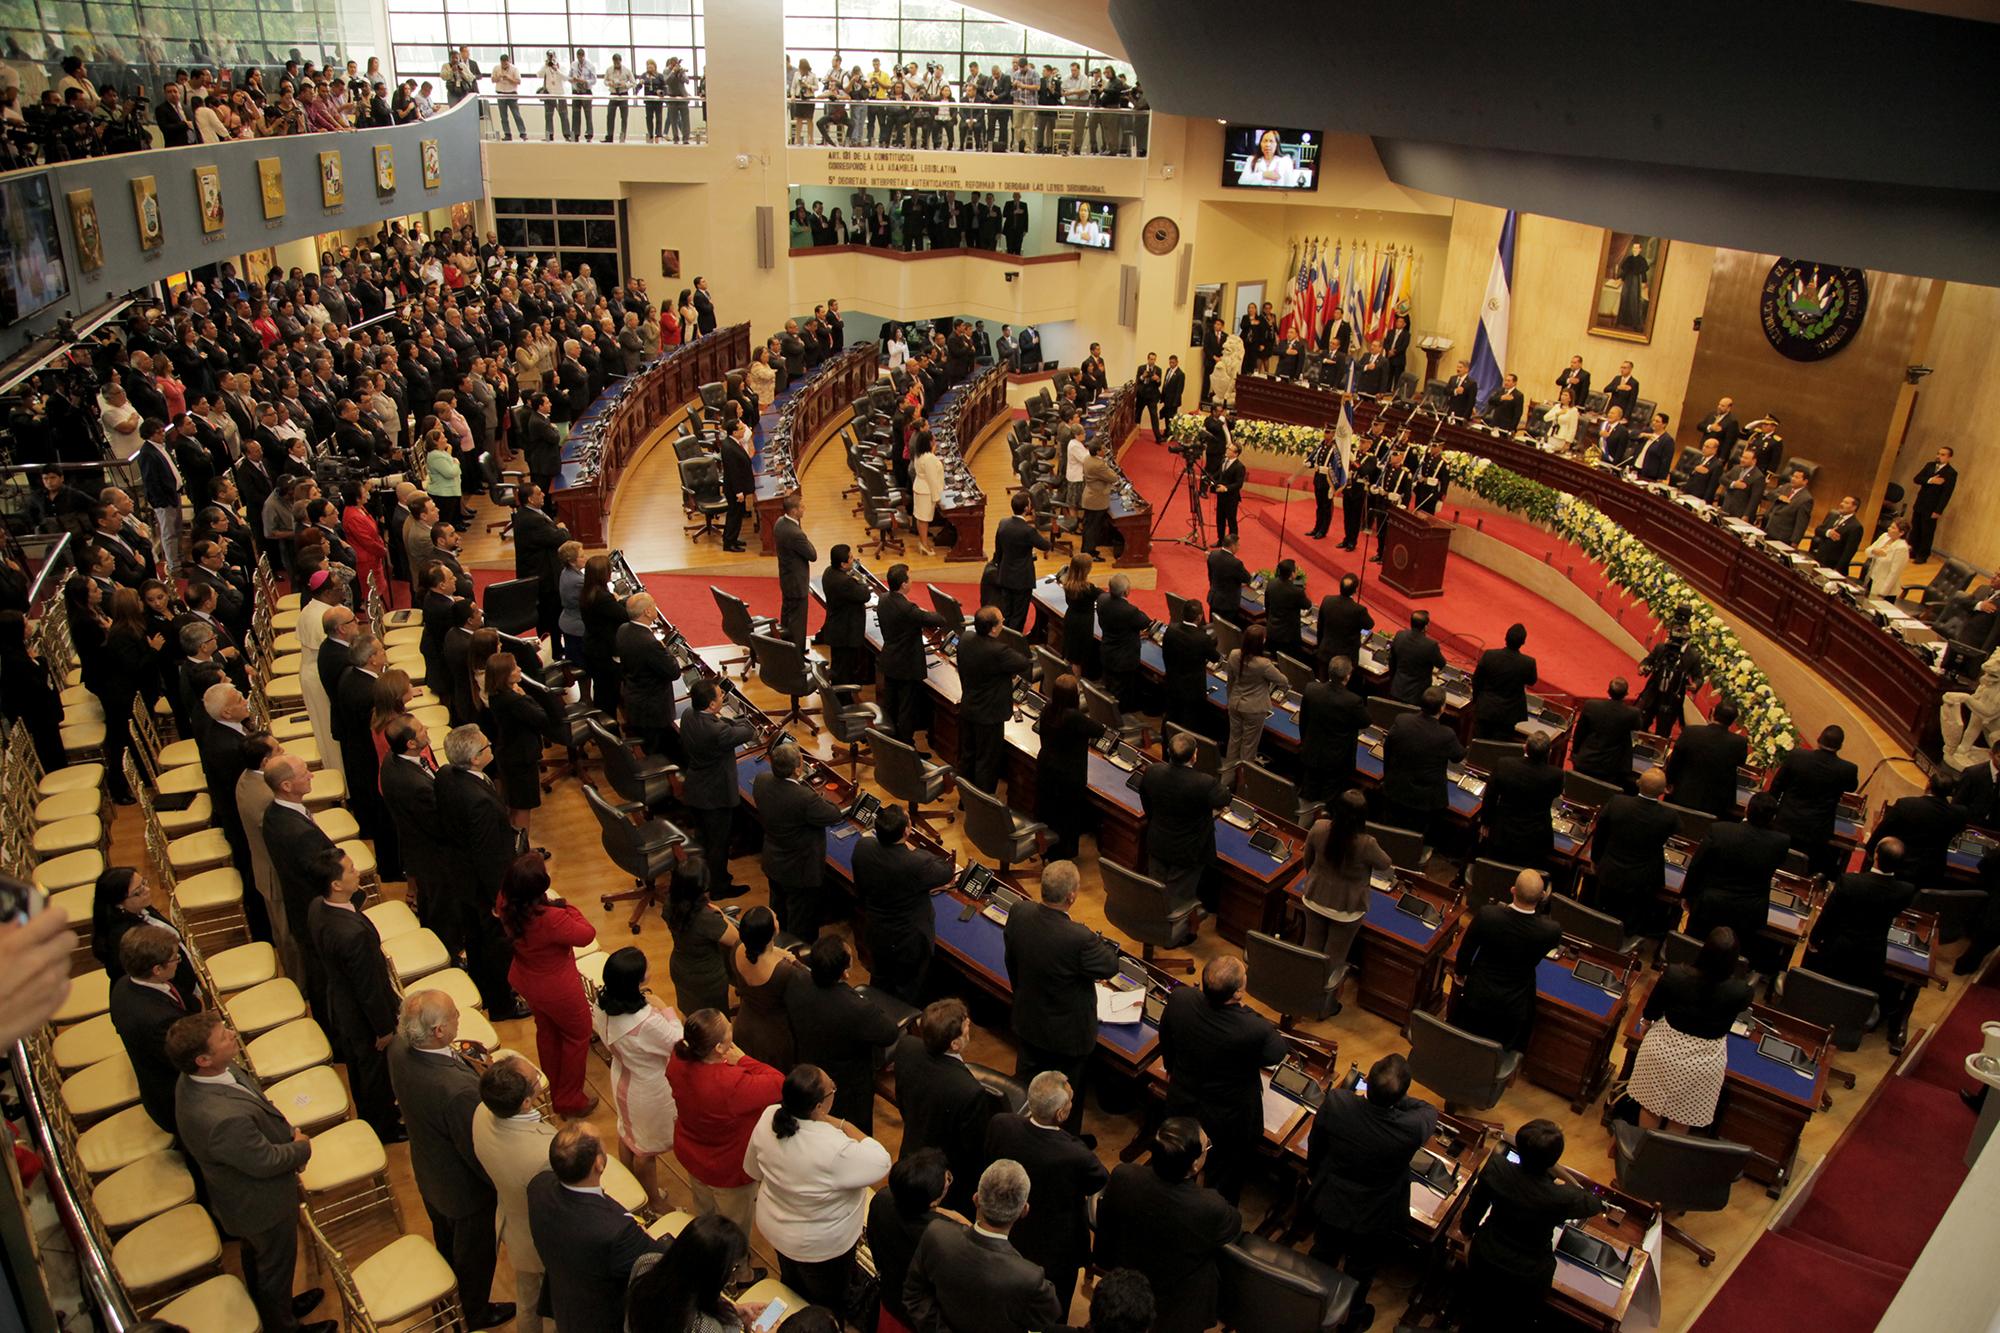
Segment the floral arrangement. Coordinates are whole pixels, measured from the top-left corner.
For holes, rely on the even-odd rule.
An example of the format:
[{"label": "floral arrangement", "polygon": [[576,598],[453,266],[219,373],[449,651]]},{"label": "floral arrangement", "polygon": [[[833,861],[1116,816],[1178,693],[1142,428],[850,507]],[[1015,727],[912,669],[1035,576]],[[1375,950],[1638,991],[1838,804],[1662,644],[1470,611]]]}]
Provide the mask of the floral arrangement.
[{"label": "floral arrangement", "polygon": [[[1654,618],[1666,622],[1685,612],[1692,642],[1708,679],[1720,695],[1735,702],[1756,764],[1771,765],[1799,743],[1798,729],[1767,678],[1714,607],[1649,548],[1588,502],[1524,477],[1483,458],[1451,450],[1447,455],[1453,479],[1487,502],[1556,533],[1602,567],[1609,582],[1645,603]],[[1318,448],[1324,435],[1318,428],[1247,419],[1234,425],[1231,436],[1243,446],[1283,456],[1304,457]],[[1199,438],[1204,418],[1184,414],[1175,419],[1169,432],[1178,444],[1191,444]]]}]

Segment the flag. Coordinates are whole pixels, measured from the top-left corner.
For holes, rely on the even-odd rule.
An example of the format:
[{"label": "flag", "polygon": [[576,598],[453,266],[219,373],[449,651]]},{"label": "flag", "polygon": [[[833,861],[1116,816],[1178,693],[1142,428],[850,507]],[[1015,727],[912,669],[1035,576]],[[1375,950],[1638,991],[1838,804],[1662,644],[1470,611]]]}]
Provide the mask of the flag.
[{"label": "flag", "polygon": [[1414,311],[1413,294],[1415,257],[1413,251],[1405,251],[1399,259],[1395,290],[1391,302],[1392,313],[1397,310]]},{"label": "flag", "polygon": [[1335,435],[1338,446],[1334,471],[1335,488],[1344,488],[1347,481],[1349,461],[1353,453],[1355,437],[1352,398],[1351,394],[1343,396],[1340,412],[1335,424]]},{"label": "flag", "polygon": [[1370,341],[1384,340],[1393,321],[1394,307],[1394,286],[1397,258],[1391,253],[1384,259],[1379,259],[1371,311],[1371,327],[1368,337]]},{"label": "flag", "polygon": [[1309,338],[1313,321],[1315,244],[1298,267],[1294,282],[1288,286],[1285,312],[1280,325],[1281,336]]},{"label": "flag", "polygon": [[1306,272],[1306,263],[1301,260],[1302,247],[1295,246],[1290,257],[1291,265],[1288,269],[1284,303],[1278,328],[1279,337],[1292,337],[1297,327],[1298,304],[1297,299],[1297,279],[1304,277]]},{"label": "flag", "polygon": [[1312,345],[1317,346],[1321,337],[1329,326],[1336,320],[1340,306],[1340,299],[1338,279],[1338,249],[1333,267],[1330,271],[1322,251],[1317,276],[1319,290],[1317,326],[1314,331]]},{"label": "flag", "polygon": [[1503,222],[1481,309],[1470,366],[1470,374],[1479,388],[1479,397],[1482,402],[1499,389],[1507,360],[1512,274],[1516,247],[1517,213],[1509,209]]},{"label": "flag", "polygon": [[[1347,317],[1352,327],[1353,335],[1357,342],[1365,344],[1366,334],[1366,317],[1362,301],[1362,290],[1365,284],[1365,274],[1361,270],[1364,263],[1361,252],[1361,246],[1357,242],[1357,249],[1351,257],[1345,280]],[[1366,350],[1364,346],[1357,346],[1350,349],[1354,355]]]}]

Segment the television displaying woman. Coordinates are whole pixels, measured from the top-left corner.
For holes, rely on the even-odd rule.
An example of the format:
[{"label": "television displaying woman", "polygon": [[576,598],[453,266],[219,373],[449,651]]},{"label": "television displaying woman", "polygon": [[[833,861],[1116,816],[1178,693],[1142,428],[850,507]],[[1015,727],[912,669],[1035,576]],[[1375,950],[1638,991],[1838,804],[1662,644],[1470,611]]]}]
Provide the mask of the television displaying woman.
[{"label": "television displaying woman", "polygon": [[1087,202],[1078,201],[1076,212],[1065,233],[1066,243],[1100,248],[1108,246],[1109,238],[1097,218],[1093,216],[1091,205]]},{"label": "television displaying woman", "polygon": [[1294,159],[1279,152],[1280,145],[1278,131],[1266,129],[1259,134],[1257,152],[1246,160],[1237,181],[1238,185],[1295,188],[1298,183],[1298,166]]}]

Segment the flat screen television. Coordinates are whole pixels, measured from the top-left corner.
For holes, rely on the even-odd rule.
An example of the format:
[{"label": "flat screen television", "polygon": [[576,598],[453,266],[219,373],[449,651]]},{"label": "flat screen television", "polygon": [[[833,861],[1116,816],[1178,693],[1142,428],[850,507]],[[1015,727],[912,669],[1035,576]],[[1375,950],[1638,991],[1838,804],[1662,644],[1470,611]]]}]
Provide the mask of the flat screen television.
[{"label": "flat screen television", "polygon": [[1116,205],[1100,200],[1063,196],[1057,202],[1057,239],[1063,243],[1082,248],[1109,250],[1114,246]]},{"label": "flat screen television", "polygon": [[1244,126],[1229,124],[1224,129],[1222,184],[1231,187],[1305,191],[1316,191],[1318,184],[1318,159],[1322,136],[1321,131],[1256,125]]},{"label": "flat screen television", "polygon": [[45,173],[0,183],[0,324],[13,324],[64,298],[68,293],[68,278],[60,247],[49,174]]}]

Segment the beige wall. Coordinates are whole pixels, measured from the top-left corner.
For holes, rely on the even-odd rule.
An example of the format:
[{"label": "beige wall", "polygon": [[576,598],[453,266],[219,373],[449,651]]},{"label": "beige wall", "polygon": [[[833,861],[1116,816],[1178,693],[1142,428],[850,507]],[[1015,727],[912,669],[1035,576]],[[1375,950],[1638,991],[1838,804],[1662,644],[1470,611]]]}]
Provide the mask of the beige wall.
[{"label": "beige wall", "polygon": [[1993,334],[2000,328],[2000,289],[1946,283],[1928,354],[1922,360],[1934,369],[1916,388],[1915,409],[1891,478],[1910,490],[1915,472],[1942,446],[1953,447],[1961,481],[1940,525],[1937,547],[1987,570],[2000,565],[2000,463],[2000,442],[1993,425],[2000,417],[2000,343]]},{"label": "beige wall", "polygon": [[981,258],[954,256],[912,261],[887,258],[871,252],[832,251],[793,256],[787,266],[791,284],[791,309],[802,310],[830,298],[883,317],[909,320],[957,314],[1020,327],[1077,320],[1077,291],[1088,282],[1079,277],[1085,257],[1065,257],[1060,261],[1016,266]]},{"label": "beige wall", "polygon": [[[1597,292],[1603,229],[1532,214],[1521,216],[1517,229],[1507,369],[1536,398],[1551,397],[1556,376],[1573,355],[1581,354],[1596,386],[1610,381],[1622,360],[1631,360],[1643,393],[1679,423],[1697,338],[1692,322],[1704,309],[1714,248],[1674,241],[1669,248],[1651,344],[1643,344],[1587,332],[1588,317]],[[1418,327],[1418,335],[1435,330],[1454,340],[1441,365],[1441,373],[1450,374],[1450,361],[1470,358],[1491,265],[1505,215],[1502,209],[1459,201],[1453,213],[1439,321],[1433,328]]]}]

